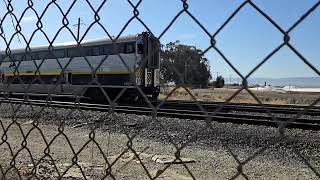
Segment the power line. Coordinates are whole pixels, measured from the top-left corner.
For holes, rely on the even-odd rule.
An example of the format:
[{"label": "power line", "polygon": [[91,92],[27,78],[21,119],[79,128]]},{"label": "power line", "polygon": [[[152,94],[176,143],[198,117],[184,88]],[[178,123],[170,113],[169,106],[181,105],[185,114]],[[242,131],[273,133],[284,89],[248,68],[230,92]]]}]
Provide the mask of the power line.
[{"label": "power line", "polygon": [[[17,28],[15,27],[12,15],[12,13],[13,12],[9,13],[11,20],[12,25],[15,30]],[[19,43],[21,43],[20,36],[19,38],[19,34],[17,34],[18,39]],[[8,6],[5,0],[2,1],[4,2],[6,6]],[[3,27],[2,30],[3,28],[3,32],[5,35]]]}]

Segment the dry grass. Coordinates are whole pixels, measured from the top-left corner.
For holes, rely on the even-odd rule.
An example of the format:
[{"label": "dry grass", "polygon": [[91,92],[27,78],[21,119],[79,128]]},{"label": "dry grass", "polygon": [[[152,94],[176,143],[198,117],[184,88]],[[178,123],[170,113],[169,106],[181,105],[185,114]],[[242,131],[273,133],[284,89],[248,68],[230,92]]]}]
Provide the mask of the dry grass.
[{"label": "dry grass", "polygon": [[[260,101],[265,104],[296,104],[309,105],[313,103],[318,97],[319,99],[320,94],[304,93],[286,93],[267,91],[252,91]],[[229,99],[232,95],[236,93],[239,89],[233,88],[217,88],[213,89],[189,89],[196,99],[200,101],[223,102]],[[246,90],[243,90],[235,96],[230,102],[233,103],[258,103],[257,100],[252,97]],[[172,100],[192,100],[191,95],[183,88],[179,88],[167,99]],[[164,99],[173,89],[173,87],[168,87],[170,88],[162,89],[162,94],[160,95],[160,99]]]}]

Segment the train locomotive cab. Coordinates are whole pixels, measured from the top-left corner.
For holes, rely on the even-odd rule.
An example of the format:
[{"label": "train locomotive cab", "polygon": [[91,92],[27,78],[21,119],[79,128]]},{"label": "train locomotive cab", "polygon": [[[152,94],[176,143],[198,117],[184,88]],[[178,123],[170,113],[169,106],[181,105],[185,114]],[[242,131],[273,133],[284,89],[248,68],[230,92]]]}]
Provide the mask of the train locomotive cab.
[{"label": "train locomotive cab", "polygon": [[146,95],[150,95],[154,101],[158,96],[160,92],[160,80],[159,82],[160,76],[160,43],[158,39],[151,35],[147,33],[142,33],[142,34],[138,36],[137,47],[137,61],[136,72],[136,81],[138,85],[140,85],[143,91]]},{"label": "train locomotive cab", "polygon": [[[120,100],[129,101],[134,101],[143,100],[143,98],[137,87],[139,87],[146,96],[153,100],[157,99],[160,92],[160,80],[159,82],[160,74],[160,41],[149,33],[145,32],[136,36],[133,41],[125,38],[121,39],[117,46],[121,46],[120,49],[125,49],[125,53],[119,53],[120,57],[121,55],[122,60],[118,59],[118,63],[121,63],[122,67],[123,65],[122,59],[124,62],[126,67],[120,68],[123,70],[129,67],[130,71],[123,74],[116,74],[113,78],[109,75],[104,78],[98,75],[98,79],[102,84],[111,86],[103,88],[112,99],[114,98],[125,88],[127,89],[120,98]],[[86,96],[97,99],[95,101],[105,101],[104,95],[102,94],[100,90],[94,87],[90,87],[87,92]],[[116,84],[112,83],[106,83],[102,80],[109,79],[109,81],[114,78]]]}]

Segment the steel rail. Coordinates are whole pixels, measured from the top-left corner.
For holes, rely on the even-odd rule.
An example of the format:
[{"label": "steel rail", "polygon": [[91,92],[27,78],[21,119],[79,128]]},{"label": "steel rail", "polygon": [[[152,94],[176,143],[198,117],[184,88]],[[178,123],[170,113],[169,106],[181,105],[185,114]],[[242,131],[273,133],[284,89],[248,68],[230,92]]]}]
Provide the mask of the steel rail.
[{"label": "steel rail", "polygon": [[[275,117],[277,121],[276,123],[272,117],[264,115],[245,114],[220,112],[213,115],[205,114],[201,111],[186,110],[180,109],[172,109],[160,108],[156,110],[156,112],[158,117],[168,117],[185,119],[204,120],[222,122],[228,122],[238,124],[242,124],[263,125],[277,127],[279,126],[278,123],[282,123],[291,120],[292,117]],[[22,99],[8,99],[0,98],[0,102],[5,103],[11,103],[31,105],[40,106],[45,106],[61,108],[72,109],[78,109],[96,111],[100,111],[104,112],[113,111],[117,113],[121,113],[143,115],[152,115],[153,109],[149,107],[133,106],[128,106],[118,105],[113,108],[109,105],[96,104],[86,103],[81,103],[54,101],[32,100],[27,101]],[[320,130],[320,120],[316,119],[300,118],[294,121],[287,126],[289,128],[295,128],[313,130]]]},{"label": "steel rail", "polygon": [[[295,108],[305,108],[309,106],[310,105],[296,104],[264,104],[265,106],[274,107],[278,107]],[[194,101],[186,100],[166,100],[166,103],[175,103],[190,104],[194,104]],[[224,103],[225,102],[220,102],[202,101],[197,101],[201,104],[210,105],[219,105]],[[239,105],[256,106],[261,106],[260,104],[256,103],[236,103],[230,102],[229,105]],[[312,108],[320,110],[320,104],[315,106]]]},{"label": "steel rail", "polygon": [[[271,113],[292,114],[296,114],[300,112],[305,111],[303,110],[309,106],[283,105],[273,105],[269,104],[262,106],[258,104],[251,104],[241,103],[239,104],[226,104],[221,110],[222,112],[237,111],[253,112],[260,113],[265,113],[269,112],[267,111],[268,109]],[[190,110],[199,110],[199,108],[195,102],[181,101],[167,101],[160,107],[165,108],[178,108]],[[209,112],[213,112],[214,111],[218,108],[220,107],[221,103],[207,102],[199,102],[203,108]],[[305,114],[304,112],[305,115],[314,116],[319,116],[320,114],[320,108],[316,107],[309,109]]]},{"label": "steel rail", "polygon": [[[303,111],[304,109],[310,107],[306,105],[286,105],[266,104],[265,103],[263,107],[259,104],[245,103],[228,103],[219,111],[223,112],[238,111],[261,113],[267,113],[269,110],[271,113],[292,114],[296,114]],[[191,110],[196,111],[200,109],[194,101],[176,100],[166,100],[164,104],[160,108],[167,109],[175,109],[179,108],[182,110]],[[207,112],[213,112],[220,107],[223,102],[216,102],[198,101]],[[72,95],[57,95],[52,97],[52,101],[63,101],[74,102],[74,96]],[[314,106],[304,113],[304,115],[315,116],[319,116],[320,112],[320,106]],[[35,94],[29,94],[28,99],[39,100],[43,100],[48,95],[42,94],[43,95]],[[139,106],[144,107],[148,105],[144,102],[135,104],[129,103],[119,102],[119,105],[126,106]],[[89,98],[81,97],[81,102],[92,103]],[[15,97],[10,97],[10,99],[18,98],[19,99],[24,98],[22,92],[20,96],[16,95],[20,93],[16,93]],[[162,101],[152,101],[152,105],[158,105]],[[2,95],[0,92],[0,98],[4,98]]]}]

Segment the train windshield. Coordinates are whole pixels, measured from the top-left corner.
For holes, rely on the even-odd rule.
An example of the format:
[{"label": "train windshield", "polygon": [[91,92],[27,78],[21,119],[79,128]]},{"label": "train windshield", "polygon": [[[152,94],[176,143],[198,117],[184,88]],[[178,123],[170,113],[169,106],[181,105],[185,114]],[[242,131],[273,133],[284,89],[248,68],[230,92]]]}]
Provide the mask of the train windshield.
[{"label": "train windshield", "polygon": [[139,42],[137,45],[137,53],[139,54],[143,54],[144,52],[144,47],[142,42]]}]

